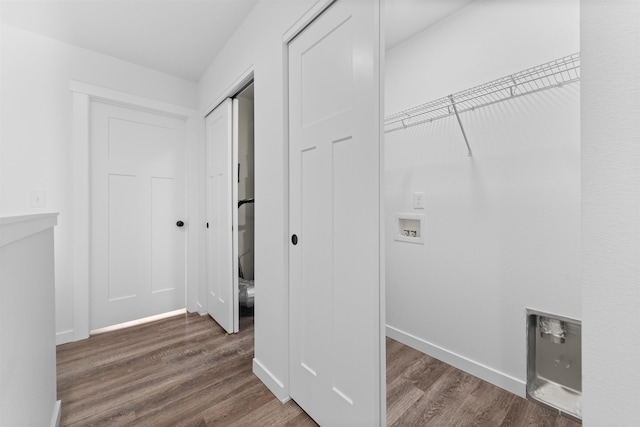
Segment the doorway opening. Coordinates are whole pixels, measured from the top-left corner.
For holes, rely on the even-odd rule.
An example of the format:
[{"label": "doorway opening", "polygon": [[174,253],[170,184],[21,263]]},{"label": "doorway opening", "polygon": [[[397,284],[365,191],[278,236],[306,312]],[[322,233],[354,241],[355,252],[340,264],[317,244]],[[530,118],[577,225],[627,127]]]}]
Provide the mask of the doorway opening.
[{"label": "doorway opening", "polygon": [[185,218],[185,150],[187,135],[187,121],[182,117],[132,104],[91,100],[88,121],[90,125],[90,220],[90,299],[91,303],[89,329],[91,334],[153,319],[184,309],[186,297],[185,262],[186,241]]},{"label": "doorway opening", "polygon": [[[526,308],[531,307],[569,319],[579,319],[580,307],[580,273],[580,6],[578,1],[498,3],[489,0],[417,1],[387,0],[385,13],[384,176],[386,307],[387,335],[395,347],[399,342],[523,398],[527,371]],[[394,409],[405,383],[393,379],[388,383],[389,415],[395,417]],[[411,411],[403,405],[403,413],[397,415],[398,424],[411,424]],[[567,345],[552,343],[556,352],[567,352]],[[553,366],[558,357],[536,362]],[[576,362],[562,364],[565,373]],[[577,379],[570,384],[577,389]]]},{"label": "doorway opening", "polygon": [[254,302],[254,209],[254,179],[253,82],[242,85],[208,114],[206,118],[206,186],[207,236],[206,244],[207,272],[207,312],[228,333],[238,332],[240,328],[240,315],[241,307],[244,314],[252,315]]},{"label": "doorway opening", "polygon": [[252,82],[236,96],[237,104],[237,136],[236,140],[237,148],[238,175],[237,190],[237,227],[233,228],[236,235],[238,260],[237,259],[238,271],[238,308],[240,317],[252,317],[254,313],[255,278],[254,271],[254,261],[255,257],[254,242],[255,219],[254,166],[254,86]]}]

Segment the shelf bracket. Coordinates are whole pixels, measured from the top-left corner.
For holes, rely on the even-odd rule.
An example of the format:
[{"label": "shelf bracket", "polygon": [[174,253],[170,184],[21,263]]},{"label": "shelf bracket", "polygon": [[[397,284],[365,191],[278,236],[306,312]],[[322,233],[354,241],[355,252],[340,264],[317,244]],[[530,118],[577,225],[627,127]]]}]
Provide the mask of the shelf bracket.
[{"label": "shelf bracket", "polygon": [[450,103],[451,101],[451,106],[456,117],[462,133],[468,152],[468,156],[471,157],[472,153],[466,134],[462,123],[460,117],[454,100],[453,95],[449,95]]}]

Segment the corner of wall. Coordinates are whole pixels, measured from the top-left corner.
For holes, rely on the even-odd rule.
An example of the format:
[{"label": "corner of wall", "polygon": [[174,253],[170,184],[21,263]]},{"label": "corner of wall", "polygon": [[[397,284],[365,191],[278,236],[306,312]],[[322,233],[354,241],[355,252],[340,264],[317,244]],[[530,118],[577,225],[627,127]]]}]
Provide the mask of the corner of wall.
[{"label": "corner of wall", "polygon": [[630,425],[640,419],[640,394],[639,383],[640,337],[637,326],[640,315],[640,207],[640,128],[637,123],[640,112],[640,56],[640,3],[636,1],[618,1],[615,6],[596,0],[581,0],[581,44],[583,75],[581,110],[582,293],[583,315],[582,369],[583,375],[583,423],[590,426],[611,425]]}]

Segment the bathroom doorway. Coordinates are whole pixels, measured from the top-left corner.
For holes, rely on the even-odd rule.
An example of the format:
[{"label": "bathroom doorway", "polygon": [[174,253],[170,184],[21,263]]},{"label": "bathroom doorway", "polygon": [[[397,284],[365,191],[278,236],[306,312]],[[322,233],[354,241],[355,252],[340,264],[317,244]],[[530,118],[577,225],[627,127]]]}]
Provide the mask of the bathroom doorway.
[{"label": "bathroom doorway", "polygon": [[206,118],[206,158],[207,264],[207,311],[215,321],[229,333],[238,332],[240,327],[240,312],[252,315],[254,300],[254,203],[254,160],[253,152],[254,130],[253,83],[239,87],[238,92],[222,101]]},{"label": "bathroom doorway", "polygon": [[254,310],[255,279],[254,270],[254,259],[255,255],[254,244],[255,205],[254,180],[254,87],[252,82],[235,97],[237,124],[237,137],[235,143],[237,151],[238,174],[237,193],[237,226],[234,232],[234,240],[237,239],[238,269],[238,293],[239,313],[240,317],[253,316]]}]

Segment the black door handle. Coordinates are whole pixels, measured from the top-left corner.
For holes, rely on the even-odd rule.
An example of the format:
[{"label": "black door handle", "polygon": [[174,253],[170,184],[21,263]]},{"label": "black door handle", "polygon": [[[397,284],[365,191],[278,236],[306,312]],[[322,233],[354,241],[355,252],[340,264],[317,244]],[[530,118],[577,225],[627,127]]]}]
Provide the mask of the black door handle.
[{"label": "black door handle", "polygon": [[177,221],[176,224],[177,227],[182,227],[184,226],[184,222],[182,221]]},{"label": "black door handle", "polygon": [[293,245],[297,245],[298,242],[298,238],[296,234],[293,234],[291,238],[292,243]]}]

